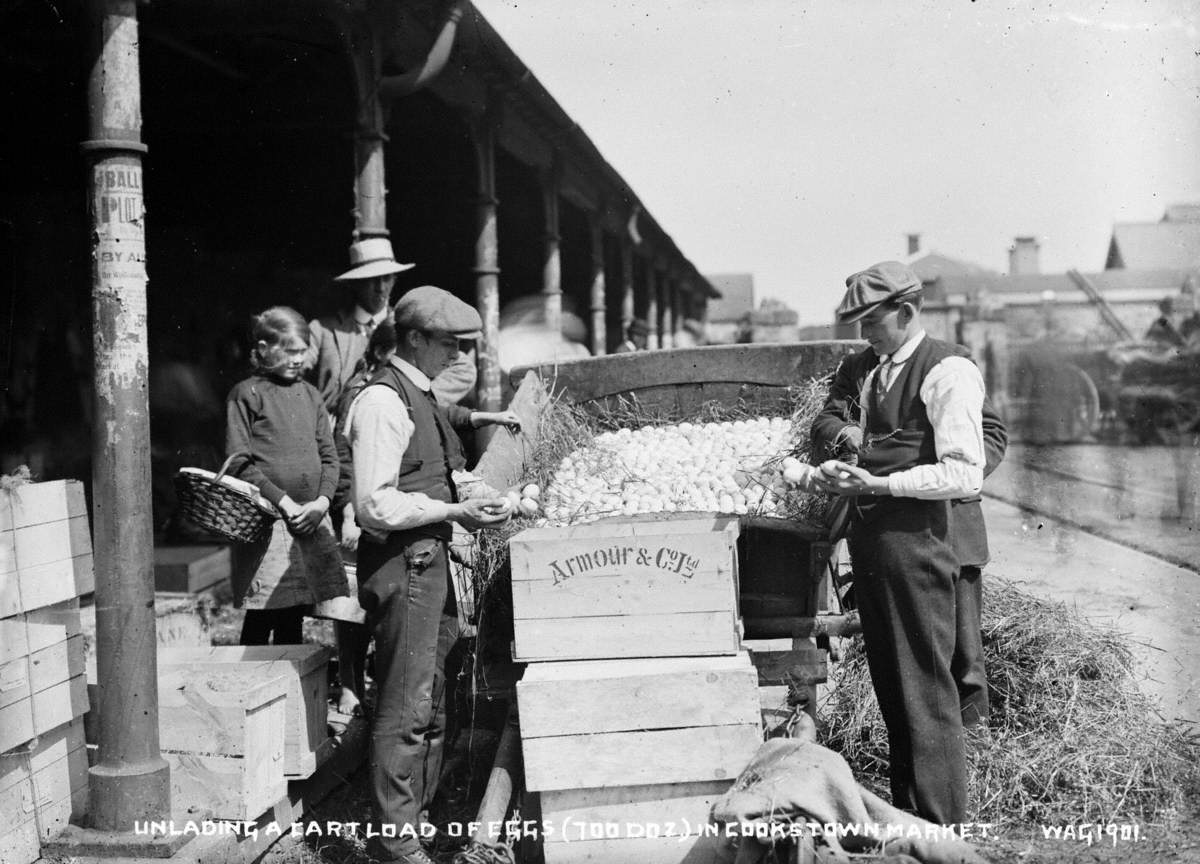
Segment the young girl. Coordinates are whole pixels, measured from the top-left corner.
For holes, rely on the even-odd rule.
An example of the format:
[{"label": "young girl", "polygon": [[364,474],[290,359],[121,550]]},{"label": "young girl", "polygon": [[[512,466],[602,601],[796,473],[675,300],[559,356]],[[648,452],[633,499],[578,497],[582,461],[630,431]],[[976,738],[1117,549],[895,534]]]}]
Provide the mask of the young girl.
[{"label": "young girl", "polygon": [[234,545],[232,579],[236,604],[247,609],[240,641],[243,645],[268,644],[298,644],[302,641],[302,620],[312,603],[348,594],[347,580],[328,513],[337,482],[339,466],[328,417],[318,390],[301,378],[309,340],[309,328],[299,313],[288,307],[271,307],[253,319],[251,360],[256,372],[233,388],[227,399],[226,453],[244,453],[248,456],[235,462],[231,472],[256,486],[280,511],[283,518],[276,522],[269,537],[257,543]]}]

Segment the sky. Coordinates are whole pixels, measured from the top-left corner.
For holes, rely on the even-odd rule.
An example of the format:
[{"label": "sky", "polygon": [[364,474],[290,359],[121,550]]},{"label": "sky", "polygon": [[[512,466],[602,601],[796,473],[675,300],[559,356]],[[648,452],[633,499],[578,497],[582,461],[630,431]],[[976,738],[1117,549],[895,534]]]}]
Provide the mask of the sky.
[{"label": "sky", "polygon": [[1043,272],[1102,270],[1114,222],[1158,221],[1169,204],[1200,201],[1200,3],[1195,0],[993,3],[961,0],[474,0],[476,6],[629,183],[652,215],[703,273],[751,272],[757,298],[774,297],[798,310],[802,325],[829,323],[849,273],[907,253],[906,234],[920,233],[922,248],[1004,272],[1015,235],[1038,237]]}]

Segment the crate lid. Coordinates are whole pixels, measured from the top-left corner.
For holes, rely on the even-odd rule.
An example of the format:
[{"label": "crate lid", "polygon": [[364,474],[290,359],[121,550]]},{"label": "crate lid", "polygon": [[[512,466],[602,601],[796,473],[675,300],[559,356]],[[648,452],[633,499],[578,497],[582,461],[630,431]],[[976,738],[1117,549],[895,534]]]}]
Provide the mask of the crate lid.
[{"label": "crate lid", "polygon": [[301,645],[235,646],[185,646],[160,649],[158,659],[159,668],[183,665],[193,666],[197,664],[268,663],[289,663],[301,676],[327,664],[331,653],[327,647],[311,644]]},{"label": "crate lid", "polygon": [[256,664],[252,667],[230,666],[204,671],[177,669],[161,671],[158,678],[159,698],[161,706],[178,706],[198,699],[207,704],[217,706],[233,706],[251,709],[284,697],[287,693],[289,676],[281,671],[276,673]]}]

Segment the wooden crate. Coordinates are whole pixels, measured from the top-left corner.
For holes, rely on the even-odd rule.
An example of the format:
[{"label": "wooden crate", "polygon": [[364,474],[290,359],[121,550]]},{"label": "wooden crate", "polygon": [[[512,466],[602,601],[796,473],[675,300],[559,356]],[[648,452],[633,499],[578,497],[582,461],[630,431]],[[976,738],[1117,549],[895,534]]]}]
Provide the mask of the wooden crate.
[{"label": "wooden crate", "polygon": [[39,858],[41,842],[66,826],[69,821],[80,821],[86,813],[88,790],[88,762],[81,721],[74,720],[38,737],[35,747],[0,756],[0,813],[4,813],[4,823],[0,830],[0,860],[7,864],[26,864]]},{"label": "wooden crate", "polygon": [[289,778],[307,778],[332,752],[332,741],[327,733],[328,691],[327,666],[330,654],[328,649],[315,645],[293,645],[289,646],[242,646],[174,647],[161,650],[158,659],[160,671],[176,670],[217,671],[234,666],[263,674],[272,673],[284,675],[287,682],[287,694],[284,723],[284,774]]},{"label": "wooden crate", "polygon": [[8,617],[77,597],[94,589],[91,537],[82,482],[66,480],[17,486],[6,492],[0,492],[0,617]]},{"label": "wooden crate", "polygon": [[521,662],[662,656],[735,654],[738,650],[736,543],[738,524],[736,517],[693,516],[670,519],[605,521],[586,525],[527,529],[510,539],[514,625],[514,659]]},{"label": "wooden crate", "polygon": [[161,750],[171,769],[172,807],[217,819],[254,820],[286,793],[284,766],[284,743],[279,733],[285,724],[288,663],[273,668],[255,663],[250,668],[228,665],[206,671],[174,669],[159,674],[159,717]]},{"label": "wooden crate", "polygon": [[711,806],[730,788],[732,780],[706,782],[539,792],[542,818],[544,858],[547,864],[566,862],[603,862],[619,864],[629,861],[696,864],[713,860],[716,838],[703,836],[710,821]]},{"label": "wooden crate", "polygon": [[155,590],[159,592],[180,592],[195,593],[211,587],[229,578],[231,570],[231,552],[228,546],[200,545],[196,546],[154,547],[154,568]]},{"label": "wooden crate", "polygon": [[517,688],[526,783],[529,790],[544,791],[733,780],[744,767],[762,740],[756,673],[745,653],[733,657],[688,657],[618,661],[588,661],[529,665]]}]

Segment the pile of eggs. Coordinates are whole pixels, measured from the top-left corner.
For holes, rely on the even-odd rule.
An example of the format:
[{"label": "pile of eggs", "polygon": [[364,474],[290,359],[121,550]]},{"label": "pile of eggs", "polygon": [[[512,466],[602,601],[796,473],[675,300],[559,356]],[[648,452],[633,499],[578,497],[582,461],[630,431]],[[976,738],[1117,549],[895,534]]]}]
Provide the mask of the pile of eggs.
[{"label": "pile of eggs", "polygon": [[764,418],[701,424],[688,423],[600,433],[590,445],[563,458],[544,492],[541,503],[545,518],[554,523],[586,522],[606,516],[679,511],[705,511],[740,515],[749,513],[781,517],[794,510],[794,496],[801,494],[791,487],[800,463],[790,454],[795,448],[790,425],[786,418]]}]

